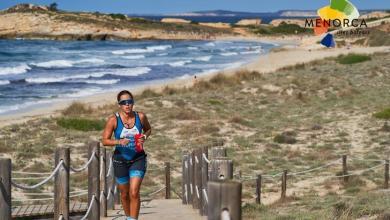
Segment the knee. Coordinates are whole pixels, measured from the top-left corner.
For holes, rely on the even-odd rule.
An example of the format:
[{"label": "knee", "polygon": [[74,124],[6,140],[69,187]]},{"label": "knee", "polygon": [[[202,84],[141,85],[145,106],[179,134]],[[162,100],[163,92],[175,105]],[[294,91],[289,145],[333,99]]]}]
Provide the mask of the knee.
[{"label": "knee", "polygon": [[139,191],[137,190],[130,190],[130,198],[133,199],[139,199],[140,197]]},{"label": "knee", "polygon": [[121,193],[121,198],[124,200],[129,200],[129,195],[128,190],[122,190]]}]

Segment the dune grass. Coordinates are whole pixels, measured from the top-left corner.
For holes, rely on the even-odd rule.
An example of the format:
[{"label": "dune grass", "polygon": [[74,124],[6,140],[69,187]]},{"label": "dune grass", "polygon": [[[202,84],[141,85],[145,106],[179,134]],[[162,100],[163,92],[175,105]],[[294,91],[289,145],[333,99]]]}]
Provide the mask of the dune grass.
[{"label": "dune grass", "polygon": [[105,121],[101,120],[93,120],[81,118],[61,118],[57,119],[57,124],[61,127],[68,129],[72,129],[82,131],[99,131],[103,129],[105,124]]},{"label": "dune grass", "polygon": [[387,108],[383,110],[373,114],[374,117],[381,119],[390,119],[390,108]]},{"label": "dune grass", "polygon": [[349,54],[347,55],[342,55],[337,58],[338,63],[343,64],[353,64],[367,61],[371,60],[371,57],[369,55],[357,54]]}]

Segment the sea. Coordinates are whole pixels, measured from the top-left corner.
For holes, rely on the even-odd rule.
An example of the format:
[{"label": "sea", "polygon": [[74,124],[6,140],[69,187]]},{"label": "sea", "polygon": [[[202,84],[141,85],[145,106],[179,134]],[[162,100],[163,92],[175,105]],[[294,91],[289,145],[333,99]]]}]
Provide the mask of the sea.
[{"label": "sea", "polygon": [[261,54],[267,53],[270,49],[279,45],[252,41],[182,41],[160,40],[134,41],[64,41],[16,39],[14,40],[0,40],[0,115],[12,114],[16,112],[23,112],[29,109],[57,101],[78,99],[76,98],[125,89],[131,89],[139,86],[150,85],[160,82],[166,82],[177,79],[191,78],[195,75],[200,75],[240,66],[257,58]]}]

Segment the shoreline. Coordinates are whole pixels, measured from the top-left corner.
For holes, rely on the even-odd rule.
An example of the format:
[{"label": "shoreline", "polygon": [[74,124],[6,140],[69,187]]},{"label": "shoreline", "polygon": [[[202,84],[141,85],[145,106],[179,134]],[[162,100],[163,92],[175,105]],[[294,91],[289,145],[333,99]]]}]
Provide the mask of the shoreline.
[{"label": "shoreline", "polygon": [[[274,72],[281,68],[298,64],[311,62],[312,61],[329,57],[335,57],[342,54],[353,53],[362,53],[371,54],[377,52],[383,52],[390,51],[390,47],[355,47],[348,50],[343,48],[323,49],[313,49],[315,45],[305,45],[303,40],[299,40],[295,37],[283,39],[261,38],[254,39],[246,38],[239,38],[242,40],[254,40],[269,43],[278,44],[279,51],[273,52],[272,50],[265,54],[261,54],[251,62],[240,66],[208,73],[197,75],[198,80],[207,80],[220,73],[228,75],[231,75],[240,70],[258,71],[263,74]],[[0,115],[0,127],[15,124],[23,123],[29,120],[44,117],[54,117],[60,115],[62,110],[75,101],[82,102],[90,105],[96,107],[112,102],[114,103],[116,98],[116,92],[110,91],[104,91],[104,92],[92,95],[69,99],[60,99],[28,111],[22,110],[8,114]],[[161,80],[153,82],[153,85],[142,85],[131,88],[132,93],[136,96],[146,89],[150,89],[160,91],[167,86],[175,88],[193,86],[193,77],[189,76],[184,78],[180,77],[168,80]],[[223,39],[226,40],[233,40],[231,39]]]}]

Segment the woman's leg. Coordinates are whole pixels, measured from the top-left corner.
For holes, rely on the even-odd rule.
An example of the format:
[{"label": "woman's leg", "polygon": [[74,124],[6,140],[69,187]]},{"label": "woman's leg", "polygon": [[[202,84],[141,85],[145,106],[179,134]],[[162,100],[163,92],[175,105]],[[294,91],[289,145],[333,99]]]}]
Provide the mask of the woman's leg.
[{"label": "woman's leg", "polygon": [[130,204],[129,189],[129,185],[128,183],[126,184],[118,184],[118,187],[120,191],[121,200],[123,209],[125,213],[126,216],[130,216]]},{"label": "woman's leg", "polygon": [[137,219],[139,214],[140,206],[140,188],[143,178],[139,177],[131,177],[130,180],[130,188],[129,192],[130,196],[130,216],[135,219]]}]

